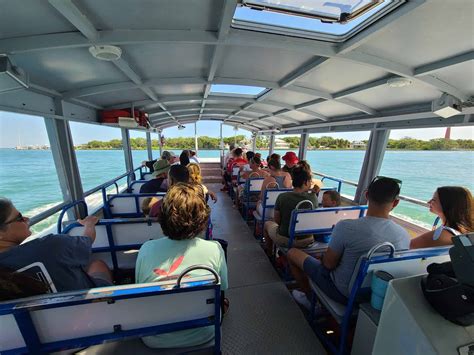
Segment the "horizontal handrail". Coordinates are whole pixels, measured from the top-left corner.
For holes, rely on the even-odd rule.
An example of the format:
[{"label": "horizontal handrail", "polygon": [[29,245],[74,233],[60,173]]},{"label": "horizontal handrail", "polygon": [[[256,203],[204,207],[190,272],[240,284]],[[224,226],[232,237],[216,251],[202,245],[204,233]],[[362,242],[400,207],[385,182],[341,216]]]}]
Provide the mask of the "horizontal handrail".
[{"label": "horizontal handrail", "polygon": [[[64,201],[30,218],[29,222],[29,226],[32,226],[40,222],[45,219],[50,217],[61,210],[73,201]],[[119,180],[127,176],[128,176],[136,171],[141,169],[143,167],[139,167],[131,171],[127,172],[104,183],[83,193],[83,198],[84,198],[92,194],[108,187],[114,184]]]},{"label": "horizontal handrail", "polygon": [[[404,201],[418,205],[425,207],[429,207],[428,203],[422,200],[403,195],[399,195],[399,199]],[[313,174],[319,176],[337,180],[337,181],[341,181],[346,184],[356,187],[358,186],[358,183],[352,181],[339,178],[324,174],[320,172],[313,172]]]}]

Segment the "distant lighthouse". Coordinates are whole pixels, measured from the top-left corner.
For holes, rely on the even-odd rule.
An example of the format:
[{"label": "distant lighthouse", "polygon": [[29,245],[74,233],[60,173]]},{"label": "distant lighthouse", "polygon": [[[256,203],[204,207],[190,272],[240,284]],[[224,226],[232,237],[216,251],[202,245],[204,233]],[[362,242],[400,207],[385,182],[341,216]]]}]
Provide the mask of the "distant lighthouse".
[{"label": "distant lighthouse", "polygon": [[445,140],[450,140],[451,138],[450,139],[451,133],[451,127],[447,127],[445,134]]}]

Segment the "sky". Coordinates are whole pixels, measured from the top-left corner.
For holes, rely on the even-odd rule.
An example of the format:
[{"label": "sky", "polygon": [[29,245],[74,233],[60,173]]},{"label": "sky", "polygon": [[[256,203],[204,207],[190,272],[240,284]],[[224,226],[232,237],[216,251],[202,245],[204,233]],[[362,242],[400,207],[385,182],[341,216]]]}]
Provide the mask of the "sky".
[{"label": "sky", "polygon": [[[36,116],[31,116],[20,114],[0,111],[0,148],[11,148],[16,146],[20,143],[22,145],[49,145],[43,118]],[[93,125],[75,122],[71,122],[71,128],[74,144],[77,145],[86,143],[92,140],[98,140],[107,141],[112,139],[121,138],[120,130],[116,128],[99,125]],[[431,128],[429,129],[392,130],[390,138],[395,139],[399,139],[405,137],[427,140],[434,138],[443,138],[445,133],[445,128]],[[220,126],[220,122],[214,121],[201,121],[197,123],[198,135],[205,135],[213,137],[219,137]],[[335,133],[313,134],[310,136],[331,136],[335,138],[342,138],[350,141],[367,139],[369,136],[369,132],[348,132],[346,133]],[[185,124],[185,129],[179,131],[176,127],[165,129],[163,134],[165,138],[178,137],[189,137],[194,136],[194,124]],[[451,133],[452,139],[474,139],[474,127],[453,127]],[[223,136],[228,137],[237,134],[242,134],[250,136],[250,132],[245,130],[234,131],[232,126],[223,125]],[[145,137],[145,132],[141,131],[131,130],[131,138]],[[157,138],[157,134],[152,134],[153,139]]]}]

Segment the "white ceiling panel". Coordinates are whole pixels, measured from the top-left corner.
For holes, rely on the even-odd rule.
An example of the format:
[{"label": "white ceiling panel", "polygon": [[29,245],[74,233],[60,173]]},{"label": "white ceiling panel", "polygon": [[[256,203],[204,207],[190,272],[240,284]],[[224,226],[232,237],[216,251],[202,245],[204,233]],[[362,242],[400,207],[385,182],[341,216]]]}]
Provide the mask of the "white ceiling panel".
[{"label": "white ceiling panel", "polygon": [[431,74],[457,88],[463,92],[469,95],[474,95],[474,60],[443,69],[437,71]]},{"label": "white ceiling panel", "polygon": [[34,83],[59,91],[67,91],[80,88],[112,83],[125,81],[129,80],[112,63],[99,60],[92,57],[87,48],[72,48],[68,49],[60,49],[45,51],[38,51],[14,55],[15,63],[26,72]]},{"label": "white ceiling panel", "polygon": [[413,83],[411,86],[399,88],[392,88],[387,85],[381,86],[351,95],[350,99],[378,110],[395,107],[403,108],[405,106],[421,103],[426,103],[441,96],[441,92],[426,85],[418,83]]},{"label": "white ceiling panel", "polygon": [[347,115],[357,114],[357,113],[361,114],[360,111],[354,109],[346,105],[339,103],[335,101],[326,101],[316,105],[310,106],[306,108],[327,117],[333,117]]},{"label": "white ceiling panel", "polygon": [[221,0],[136,0],[132,1],[128,0],[114,0],[112,5],[111,1],[82,0],[81,3],[91,16],[94,23],[98,28],[107,29],[130,29],[132,30],[163,29],[171,30],[176,29],[193,29],[211,31],[216,31],[218,26],[221,9]]},{"label": "white ceiling panel", "polygon": [[56,10],[45,1],[31,0],[0,0],[0,38],[8,38],[43,34],[76,31],[76,29]]},{"label": "white ceiling panel", "polygon": [[185,95],[190,94],[202,94],[204,87],[203,85],[195,84],[188,84],[186,85],[166,85],[154,86],[154,91],[159,95],[176,95],[181,94]]},{"label": "white ceiling panel", "polygon": [[287,116],[298,120],[299,121],[306,121],[316,119],[316,117],[306,113],[298,111],[290,111],[292,112],[285,113],[284,116]]},{"label": "white ceiling panel", "polygon": [[[142,44],[122,46],[127,58],[132,66],[140,73],[143,79],[179,77],[202,77],[207,76],[208,69],[212,54],[212,47],[203,45],[193,44],[171,44],[164,43],[160,44]],[[179,65],[174,64],[179,62]]]},{"label": "white ceiling panel", "polygon": [[474,32],[474,0],[453,0],[449,1],[437,0],[428,0],[411,12],[392,23],[374,36],[358,50],[410,66],[415,67],[449,57],[457,53],[466,52],[474,48],[473,36]]},{"label": "white ceiling panel", "polygon": [[98,105],[105,106],[111,106],[122,103],[127,101],[132,102],[137,101],[144,100],[148,98],[140,89],[134,89],[132,90],[126,90],[93,95],[85,97],[84,98],[85,101],[91,102]]},{"label": "white ceiling panel", "polygon": [[269,112],[273,112],[271,113],[284,109],[281,107],[279,107],[272,105],[262,103],[259,103],[255,104],[251,107],[260,110],[268,111]]},{"label": "white ceiling panel", "polygon": [[307,75],[303,76],[300,80],[296,81],[295,85],[322,90],[327,92],[334,93],[387,76],[389,73],[367,65],[355,63],[350,61],[336,58],[331,58],[325,62],[315,70]]},{"label": "white ceiling panel", "polygon": [[240,46],[238,47],[226,47],[217,76],[222,77],[256,79],[254,80],[278,81],[282,79],[287,75],[298,68],[312,57],[310,54],[293,52],[284,50],[268,48],[261,48]]},{"label": "white ceiling panel", "polygon": [[276,101],[292,105],[295,105],[303,103],[314,99],[314,97],[313,96],[300,93],[288,90],[282,89],[277,91],[269,97],[269,100]]}]

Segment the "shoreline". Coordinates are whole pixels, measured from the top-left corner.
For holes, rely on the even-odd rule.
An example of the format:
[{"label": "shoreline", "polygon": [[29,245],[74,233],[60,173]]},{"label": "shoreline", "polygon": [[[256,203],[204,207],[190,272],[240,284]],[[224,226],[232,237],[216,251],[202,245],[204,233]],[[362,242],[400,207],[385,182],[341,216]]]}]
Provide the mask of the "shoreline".
[{"label": "shoreline", "polygon": [[[474,149],[470,150],[469,149],[433,150],[425,150],[421,149],[417,150],[403,149],[388,149],[387,147],[386,151],[413,152],[474,152]],[[307,151],[365,151],[365,149],[307,149]],[[75,151],[119,151],[123,149],[106,148],[86,149],[76,148]],[[16,149],[13,147],[3,147],[5,148],[0,148],[0,150],[8,150],[29,151],[27,152],[36,151],[52,151],[49,149]],[[163,150],[176,150],[193,149],[191,148],[179,148],[163,147]],[[290,148],[286,149],[273,149],[276,151],[291,151],[298,150],[298,148]],[[219,151],[220,149],[199,148],[199,151]],[[257,150],[262,151],[269,151],[269,148],[257,148]],[[132,151],[148,151],[145,147],[144,149],[132,149]],[[159,150],[158,146],[157,148],[152,148],[152,150],[157,151]],[[224,151],[228,151],[225,148]]]}]

